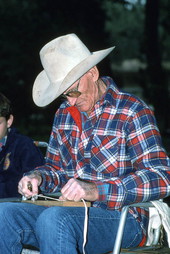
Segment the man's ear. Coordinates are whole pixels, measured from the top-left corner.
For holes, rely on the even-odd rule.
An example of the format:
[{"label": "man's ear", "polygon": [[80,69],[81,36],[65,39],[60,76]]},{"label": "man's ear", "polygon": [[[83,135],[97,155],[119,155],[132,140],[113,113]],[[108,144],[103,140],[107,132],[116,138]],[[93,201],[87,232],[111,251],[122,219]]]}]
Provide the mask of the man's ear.
[{"label": "man's ear", "polygon": [[92,77],[95,83],[98,79],[99,77],[99,72],[97,67],[95,66],[93,67],[87,72],[91,73]]},{"label": "man's ear", "polygon": [[8,120],[7,121],[7,128],[10,128],[13,122],[14,118],[15,117],[11,114]]}]

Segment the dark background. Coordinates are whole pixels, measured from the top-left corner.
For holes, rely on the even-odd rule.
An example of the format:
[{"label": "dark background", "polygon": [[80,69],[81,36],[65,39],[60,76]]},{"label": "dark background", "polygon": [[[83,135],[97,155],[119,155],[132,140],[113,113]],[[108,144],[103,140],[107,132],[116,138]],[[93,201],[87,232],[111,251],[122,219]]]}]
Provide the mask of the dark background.
[{"label": "dark background", "polygon": [[116,82],[119,87],[129,92],[136,94],[148,103],[154,109],[156,118],[163,138],[163,143],[169,154],[170,152],[170,121],[169,117],[170,107],[169,99],[170,79],[170,38],[169,34],[170,22],[169,16],[170,0],[127,1],[99,0],[84,0],[86,1],[70,0],[0,0],[0,69],[0,91],[6,95],[13,103],[15,119],[14,125],[23,133],[30,136],[35,139],[48,141],[51,129],[54,114],[61,101],[55,101],[47,107],[41,108],[34,105],[32,98],[32,88],[35,78],[42,69],[39,54],[40,49],[49,41],[59,36],[69,33],[76,33],[91,51],[95,51],[116,45],[115,50],[104,60],[98,65],[101,75],[110,75]]}]

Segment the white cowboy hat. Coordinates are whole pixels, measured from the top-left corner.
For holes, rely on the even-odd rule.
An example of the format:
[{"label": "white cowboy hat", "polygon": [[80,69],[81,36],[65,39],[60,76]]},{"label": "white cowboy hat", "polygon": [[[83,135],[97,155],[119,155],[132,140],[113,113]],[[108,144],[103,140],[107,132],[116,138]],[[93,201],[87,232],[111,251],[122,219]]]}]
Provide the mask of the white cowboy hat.
[{"label": "white cowboy hat", "polygon": [[42,65],[44,69],[36,78],[33,87],[33,99],[35,104],[40,107],[43,107],[49,104],[53,101],[71,86],[75,82],[89,70],[102,60],[105,57],[115,48],[113,47],[95,52],[91,53],[88,49],[82,42],[75,34],[67,34],[69,35],[62,36],[55,39],[46,44],[40,51],[40,57]]}]

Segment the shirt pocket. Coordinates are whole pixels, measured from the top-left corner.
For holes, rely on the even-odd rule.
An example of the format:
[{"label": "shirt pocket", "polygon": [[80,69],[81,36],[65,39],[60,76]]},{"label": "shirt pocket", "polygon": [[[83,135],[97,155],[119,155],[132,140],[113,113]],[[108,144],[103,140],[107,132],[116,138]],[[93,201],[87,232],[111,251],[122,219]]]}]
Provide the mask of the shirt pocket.
[{"label": "shirt pocket", "polygon": [[109,173],[113,173],[116,169],[117,171],[118,163],[118,146],[119,148],[118,142],[118,138],[114,136],[104,136],[96,135],[98,136],[94,136],[94,138],[92,142],[91,151],[91,157],[90,162],[92,169],[98,172]]}]

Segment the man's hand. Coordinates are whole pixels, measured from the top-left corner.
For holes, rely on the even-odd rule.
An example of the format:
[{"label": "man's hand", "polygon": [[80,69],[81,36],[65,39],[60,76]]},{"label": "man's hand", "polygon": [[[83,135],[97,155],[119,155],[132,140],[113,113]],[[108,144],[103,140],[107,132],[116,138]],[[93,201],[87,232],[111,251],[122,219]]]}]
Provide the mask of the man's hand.
[{"label": "man's hand", "polygon": [[98,190],[95,184],[96,183],[87,182],[73,178],[71,178],[61,190],[62,195],[60,198],[60,200],[68,200],[79,201],[82,199],[84,199],[88,201],[94,201],[98,199]]},{"label": "man's hand", "polygon": [[26,197],[27,198],[32,198],[30,197],[34,196],[38,194],[38,187],[41,183],[42,179],[40,175],[38,174],[32,174],[28,176],[24,176],[19,182],[18,187],[18,191],[21,195]]}]

